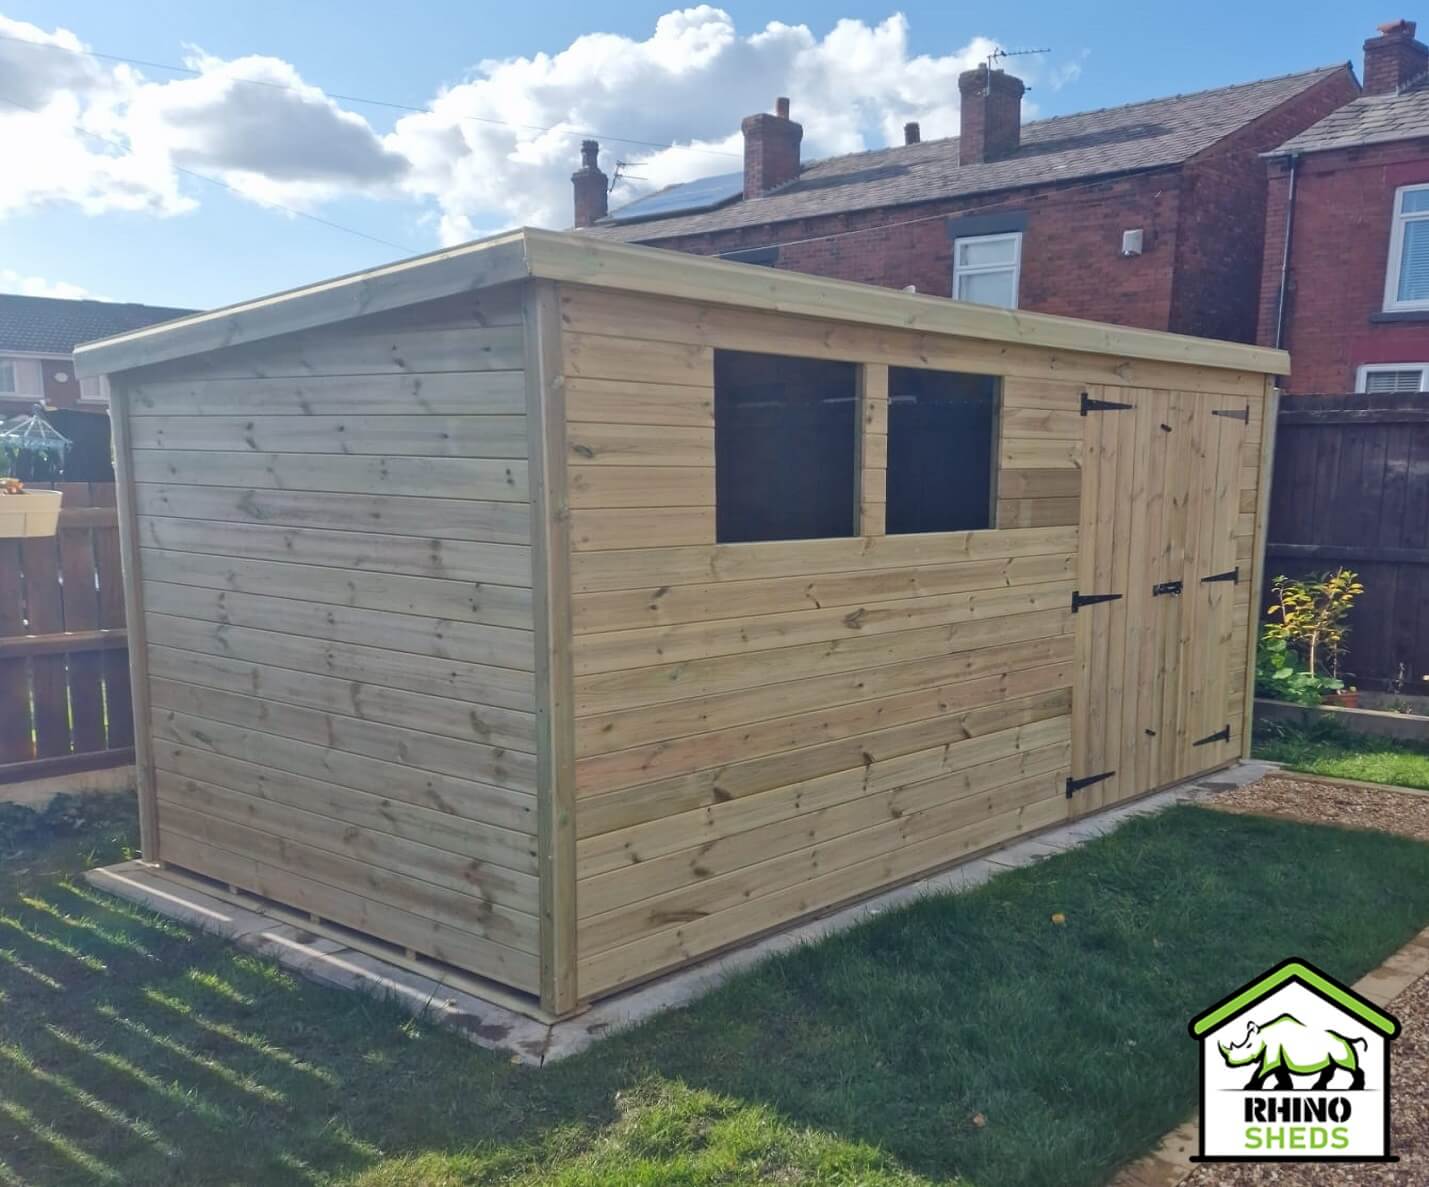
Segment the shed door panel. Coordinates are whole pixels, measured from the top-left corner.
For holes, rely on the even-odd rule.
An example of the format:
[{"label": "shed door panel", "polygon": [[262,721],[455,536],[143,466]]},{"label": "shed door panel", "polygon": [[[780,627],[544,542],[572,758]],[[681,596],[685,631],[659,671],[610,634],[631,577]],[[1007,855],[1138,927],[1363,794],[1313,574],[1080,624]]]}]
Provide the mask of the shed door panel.
[{"label": "shed door panel", "polygon": [[1074,696],[1073,779],[1107,776],[1074,792],[1072,814],[1084,814],[1220,764],[1238,752],[1239,740],[1203,742],[1229,723],[1234,584],[1201,580],[1235,567],[1236,491],[1244,423],[1215,413],[1243,409],[1246,402],[1194,393],[1109,389],[1088,394],[1132,407],[1089,412],[1084,429],[1084,481],[1078,587],[1082,595],[1117,594],[1116,600],[1084,605],[1077,614],[1077,683]]}]

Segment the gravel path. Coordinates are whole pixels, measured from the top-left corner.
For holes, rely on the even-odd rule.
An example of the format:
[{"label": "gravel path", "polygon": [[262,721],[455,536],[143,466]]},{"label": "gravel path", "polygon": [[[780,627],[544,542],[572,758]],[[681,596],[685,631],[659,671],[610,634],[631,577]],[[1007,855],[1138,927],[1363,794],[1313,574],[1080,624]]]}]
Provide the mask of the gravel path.
[{"label": "gravel path", "polygon": [[[1197,1168],[1184,1182],[1183,1187],[1419,1187],[1429,1184],[1429,976],[1422,977],[1396,998],[1390,1008],[1404,1027],[1394,1044],[1392,1081],[1393,1095],[1392,1150],[1401,1160],[1395,1164],[1229,1164]],[[1272,776],[1204,802],[1209,806],[1223,811],[1272,815],[1318,823],[1385,830],[1429,841],[1429,795],[1414,795],[1369,788],[1302,780],[1290,774]]]}]

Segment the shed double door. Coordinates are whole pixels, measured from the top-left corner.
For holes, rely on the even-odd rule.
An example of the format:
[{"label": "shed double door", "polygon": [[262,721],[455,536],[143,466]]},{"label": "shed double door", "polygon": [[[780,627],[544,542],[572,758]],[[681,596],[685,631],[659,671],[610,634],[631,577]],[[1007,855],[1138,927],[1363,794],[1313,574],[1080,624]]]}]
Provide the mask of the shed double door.
[{"label": "shed double door", "polygon": [[1197,393],[1109,387],[1089,390],[1084,400],[1083,477],[1076,621],[1077,678],[1074,690],[1071,815],[1081,815],[1224,764],[1240,751],[1240,726],[1230,714],[1234,657],[1246,648],[1235,636],[1233,606],[1236,581],[1250,578],[1236,570],[1239,469],[1249,416],[1246,399]]}]

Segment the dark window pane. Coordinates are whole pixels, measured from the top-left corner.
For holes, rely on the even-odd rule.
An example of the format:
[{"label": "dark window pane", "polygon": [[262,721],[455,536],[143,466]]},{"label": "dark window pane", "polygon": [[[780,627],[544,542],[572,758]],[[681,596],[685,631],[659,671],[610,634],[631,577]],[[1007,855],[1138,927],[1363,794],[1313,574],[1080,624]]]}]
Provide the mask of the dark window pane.
[{"label": "dark window pane", "polygon": [[854,467],[856,411],[856,368],[853,364],[729,351],[715,351],[715,391],[717,538],[720,542],[762,541],[851,536],[854,529]]},{"label": "dark window pane", "polygon": [[996,377],[906,368],[890,368],[886,531],[891,534],[984,529],[991,527],[994,502],[994,459],[999,385]]}]

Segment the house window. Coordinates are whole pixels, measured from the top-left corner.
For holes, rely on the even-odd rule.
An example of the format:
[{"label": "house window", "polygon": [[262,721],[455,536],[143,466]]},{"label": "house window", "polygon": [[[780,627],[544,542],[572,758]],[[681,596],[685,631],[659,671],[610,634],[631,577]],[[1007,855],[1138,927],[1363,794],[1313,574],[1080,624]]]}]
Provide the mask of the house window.
[{"label": "house window", "polygon": [[40,360],[26,357],[0,357],[0,395],[25,397],[26,396],[41,397],[44,389]]},{"label": "house window", "polygon": [[848,536],[854,535],[856,404],[857,367],[850,363],[720,350],[715,352],[716,535],[719,542],[748,542]]},{"label": "house window", "polygon": [[1020,232],[957,238],[954,244],[954,264],[953,295],[955,299],[977,303],[1012,308],[1017,308],[1022,237]]},{"label": "house window", "polygon": [[992,526],[995,501],[995,457],[999,381],[991,376],[895,367],[889,370],[889,393],[886,532],[892,534],[986,529]]},{"label": "house window", "polygon": [[1384,308],[1388,311],[1422,309],[1429,308],[1429,185],[1403,186],[1396,191],[1393,223],[1386,280]]},{"label": "house window", "polygon": [[0,394],[11,394],[18,393],[16,367],[13,361],[0,358]]},{"label": "house window", "polygon": [[1384,393],[1423,392],[1429,390],[1429,363],[1366,365],[1358,369],[1356,390],[1361,393]]}]

